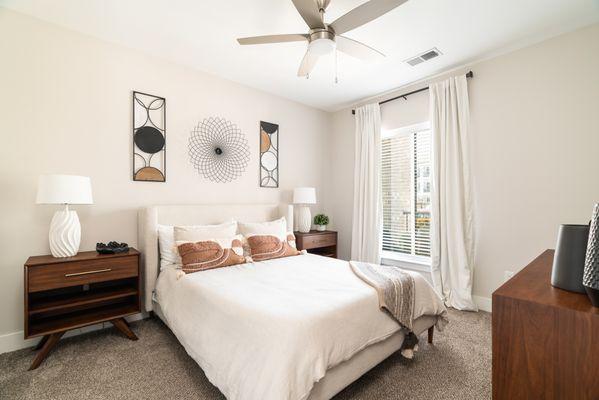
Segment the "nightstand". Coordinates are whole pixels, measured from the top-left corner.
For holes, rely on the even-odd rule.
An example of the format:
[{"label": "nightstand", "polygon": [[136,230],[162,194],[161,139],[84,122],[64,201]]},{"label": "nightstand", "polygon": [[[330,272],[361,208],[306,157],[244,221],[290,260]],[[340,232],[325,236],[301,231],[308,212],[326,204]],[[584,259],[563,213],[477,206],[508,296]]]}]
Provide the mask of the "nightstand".
[{"label": "nightstand", "polygon": [[337,231],[321,231],[311,230],[309,233],[294,232],[296,239],[296,243],[298,250],[306,250],[310,253],[335,258],[337,258]]},{"label": "nightstand", "polygon": [[141,311],[139,252],[132,247],[127,253],[101,255],[94,251],[77,253],[74,257],[56,258],[49,255],[29,257],[24,267],[24,335],[26,339],[43,336],[37,347],[39,351],[31,365],[30,370],[37,368],[64,334],[69,330],[103,322],[109,321],[130,340],[137,340],[136,336],[130,329],[124,317]]}]

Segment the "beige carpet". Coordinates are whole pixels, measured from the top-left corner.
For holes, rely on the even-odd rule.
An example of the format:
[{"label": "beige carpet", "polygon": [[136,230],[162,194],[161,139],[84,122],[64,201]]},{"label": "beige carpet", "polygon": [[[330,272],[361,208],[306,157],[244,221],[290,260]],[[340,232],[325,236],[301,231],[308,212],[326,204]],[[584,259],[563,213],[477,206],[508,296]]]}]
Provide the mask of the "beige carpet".
[{"label": "beige carpet", "polygon": [[[109,400],[130,399],[223,399],[219,391],[209,383],[202,371],[188,355],[168,329],[159,320],[149,319],[131,325],[141,340],[134,342],[126,339],[112,328],[62,340],[46,361],[36,371],[26,371],[35,353],[28,349],[0,355],[0,399],[105,399]],[[421,337],[421,350],[412,361],[404,359],[398,354],[392,356],[336,396],[334,400],[349,399],[377,400],[382,399],[489,399],[491,395],[491,327],[490,314],[450,311],[450,323],[444,332],[435,332],[435,344],[427,346],[425,337]]]}]

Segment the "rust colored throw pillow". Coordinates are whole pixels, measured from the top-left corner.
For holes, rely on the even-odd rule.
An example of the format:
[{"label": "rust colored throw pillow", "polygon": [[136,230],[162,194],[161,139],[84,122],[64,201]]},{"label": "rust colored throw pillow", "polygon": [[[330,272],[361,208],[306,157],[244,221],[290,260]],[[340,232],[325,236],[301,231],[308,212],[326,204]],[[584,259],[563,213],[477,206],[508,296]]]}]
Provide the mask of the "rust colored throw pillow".
[{"label": "rust colored throw pillow", "polygon": [[279,237],[272,235],[254,235],[247,238],[248,243],[251,250],[251,257],[253,261],[262,261],[270,259],[299,255],[301,252],[297,250],[295,243],[295,237],[292,233],[288,233],[285,240],[281,240]]},{"label": "rust colored throw pillow", "polygon": [[242,242],[241,237],[237,236],[231,239],[219,239],[194,242],[177,242],[178,251],[182,261],[182,271],[188,273],[235,265],[247,262],[243,255]]}]

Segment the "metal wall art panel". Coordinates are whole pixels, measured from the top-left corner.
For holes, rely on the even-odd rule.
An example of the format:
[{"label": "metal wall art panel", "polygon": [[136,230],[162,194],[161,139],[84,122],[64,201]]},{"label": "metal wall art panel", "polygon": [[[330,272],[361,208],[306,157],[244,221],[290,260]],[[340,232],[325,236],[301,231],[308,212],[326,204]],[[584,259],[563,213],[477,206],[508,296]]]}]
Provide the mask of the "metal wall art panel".
[{"label": "metal wall art panel", "polygon": [[260,121],[260,187],[275,188],[279,188],[279,125],[263,121]]},{"label": "metal wall art panel", "polygon": [[165,98],[134,91],[133,94],[133,181],[166,182],[166,102]]}]

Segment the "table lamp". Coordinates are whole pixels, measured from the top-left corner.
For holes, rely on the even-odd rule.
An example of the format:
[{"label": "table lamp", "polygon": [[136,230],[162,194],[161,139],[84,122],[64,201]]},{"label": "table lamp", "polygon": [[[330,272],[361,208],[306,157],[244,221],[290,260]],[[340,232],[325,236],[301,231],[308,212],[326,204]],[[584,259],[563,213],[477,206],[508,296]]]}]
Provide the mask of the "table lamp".
[{"label": "table lamp", "polygon": [[293,194],[293,204],[299,205],[298,210],[298,228],[299,232],[306,233],[310,231],[311,223],[311,217],[310,210],[308,206],[310,204],[315,204],[316,202],[315,188],[307,187],[301,187],[299,188],[295,188]]},{"label": "table lamp", "polygon": [[89,177],[70,175],[41,175],[39,178],[36,204],[61,204],[65,205],[65,210],[56,211],[51,221],[49,235],[49,241],[51,253],[55,257],[68,257],[76,255],[79,249],[81,237],[81,226],[76,211],[69,209],[69,204],[93,204],[91,185],[91,181]]}]

